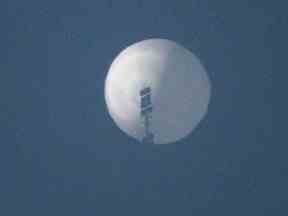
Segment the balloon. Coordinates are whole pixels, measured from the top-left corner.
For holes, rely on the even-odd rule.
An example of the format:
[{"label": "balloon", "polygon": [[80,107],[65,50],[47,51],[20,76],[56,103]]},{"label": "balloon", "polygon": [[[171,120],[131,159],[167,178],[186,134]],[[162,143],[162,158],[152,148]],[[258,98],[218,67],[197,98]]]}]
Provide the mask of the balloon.
[{"label": "balloon", "polygon": [[207,112],[210,98],[210,82],[207,73],[197,57],[184,47],[172,41],[164,39],[149,39],[134,44],[123,50],[116,58],[111,65],[105,81],[105,99],[108,111],[113,120],[120,129],[130,136],[140,141],[161,144],[172,143],[180,140],[186,137],[193,131],[203,118]]}]

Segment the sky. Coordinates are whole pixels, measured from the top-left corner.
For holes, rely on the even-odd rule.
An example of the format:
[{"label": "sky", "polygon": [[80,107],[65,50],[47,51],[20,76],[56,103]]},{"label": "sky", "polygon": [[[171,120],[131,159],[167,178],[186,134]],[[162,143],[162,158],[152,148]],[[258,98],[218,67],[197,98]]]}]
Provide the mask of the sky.
[{"label": "sky", "polygon": [[[1,0],[0,7],[0,172],[0,215],[10,216],[23,215],[67,215],[72,216],[109,215],[166,215],[198,215],[244,216],[287,215],[288,171],[287,145],[275,138],[274,110],[273,105],[275,99],[272,78],[276,71],[285,71],[286,65],[285,58],[287,46],[284,42],[288,36],[287,20],[287,5],[285,1],[255,0],[230,1],[226,0],[154,1],[54,0]],[[143,145],[130,138],[115,126],[107,111],[104,99],[104,80],[111,63],[120,51],[131,44],[149,38],[163,38],[176,41],[189,49],[200,58],[210,77],[212,86],[212,96],[208,114],[192,134],[180,142],[169,145]]]}]

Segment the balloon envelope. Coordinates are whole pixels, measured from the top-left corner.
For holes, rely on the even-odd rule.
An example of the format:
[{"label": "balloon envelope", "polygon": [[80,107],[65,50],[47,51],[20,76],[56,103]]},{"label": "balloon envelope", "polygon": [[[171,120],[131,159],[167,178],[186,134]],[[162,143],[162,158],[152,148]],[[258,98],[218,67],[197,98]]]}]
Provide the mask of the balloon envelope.
[{"label": "balloon envelope", "polygon": [[[204,68],[197,57],[192,53],[180,45],[169,40],[161,39],[149,39],[134,44],[123,50],[116,58],[110,67],[105,83],[105,98],[108,110],[112,118],[118,127],[127,134],[141,142],[147,133],[147,124],[149,127],[149,133],[153,135],[153,142],[157,144],[162,144],[175,142],[189,135],[195,128],[203,118],[207,112],[210,98],[210,81]],[[144,118],[141,114],[143,103],[150,104],[152,108],[148,119]],[[141,95],[141,90],[149,88],[149,99],[145,101]]]}]

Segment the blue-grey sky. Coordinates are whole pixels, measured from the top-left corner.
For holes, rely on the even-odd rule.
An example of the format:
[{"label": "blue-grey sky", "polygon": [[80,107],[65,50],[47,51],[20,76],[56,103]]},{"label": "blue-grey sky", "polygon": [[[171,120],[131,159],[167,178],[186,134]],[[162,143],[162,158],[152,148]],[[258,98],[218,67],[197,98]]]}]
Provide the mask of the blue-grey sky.
[{"label": "blue-grey sky", "polygon": [[[0,215],[10,216],[25,215],[65,215],[74,216],[111,215],[144,216],[151,215],[180,216],[203,215],[242,216],[287,215],[288,169],[287,148],[283,142],[276,142],[273,138],[272,72],[285,71],[286,41],[288,37],[287,18],[287,5],[286,1],[254,0],[233,1],[229,0],[152,1],[56,0],[2,0],[0,4],[0,148]],[[129,138],[116,127],[106,110],[103,94],[104,80],[110,64],[115,56],[125,47],[135,42],[152,37],[163,38],[177,41],[195,53],[206,67],[212,82],[212,99],[208,115],[193,134],[177,144],[171,145],[142,145]]]}]

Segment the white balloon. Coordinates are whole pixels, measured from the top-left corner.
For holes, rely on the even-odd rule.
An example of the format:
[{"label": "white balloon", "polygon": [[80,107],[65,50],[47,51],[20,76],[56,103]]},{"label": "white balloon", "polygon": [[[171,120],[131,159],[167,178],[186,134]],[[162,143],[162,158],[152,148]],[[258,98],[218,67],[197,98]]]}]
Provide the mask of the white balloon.
[{"label": "white balloon", "polygon": [[207,112],[210,98],[210,81],[204,68],[197,57],[188,50],[176,43],[165,39],[149,39],[134,44],[123,50],[116,58],[110,67],[105,83],[105,98],[108,110],[112,118],[118,127],[127,134],[140,141],[145,137],[145,125],[141,116],[141,102],[140,91],[146,87],[151,87],[151,100],[153,109],[149,123],[150,129],[154,136],[154,144],[163,144],[175,142],[189,135],[195,128],[203,118]]}]

